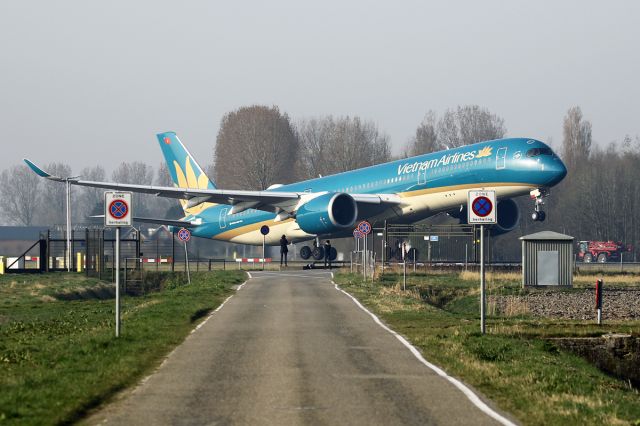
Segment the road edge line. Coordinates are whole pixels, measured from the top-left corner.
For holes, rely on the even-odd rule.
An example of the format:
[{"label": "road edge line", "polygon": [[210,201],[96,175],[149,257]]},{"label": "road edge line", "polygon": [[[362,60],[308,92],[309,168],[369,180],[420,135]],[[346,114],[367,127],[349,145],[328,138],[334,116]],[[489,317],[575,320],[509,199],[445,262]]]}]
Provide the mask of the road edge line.
[{"label": "road edge line", "polygon": [[461,381],[449,375],[441,368],[427,361],[422,355],[419,350],[398,333],[387,326],[373,313],[365,307],[353,296],[339,287],[336,283],[332,281],[336,289],[347,296],[361,309],[372,317],[374,321],[382,328],[397,338],[404,346],[408,348],[413,355],[417,359],[423,364],[432,370],[438,375],[446,379],[462,392],[476,407],[489,416],[502,424],[506,426],[516,426],[514,423],[497,412],[487,405],[480,397]]}]

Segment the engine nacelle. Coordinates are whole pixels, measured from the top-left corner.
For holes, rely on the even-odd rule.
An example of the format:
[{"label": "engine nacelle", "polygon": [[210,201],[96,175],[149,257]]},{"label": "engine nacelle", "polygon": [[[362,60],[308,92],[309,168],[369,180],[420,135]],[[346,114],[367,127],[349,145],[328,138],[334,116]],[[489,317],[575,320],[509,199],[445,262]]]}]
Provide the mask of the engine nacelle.
[{"label": "engine nacelle", "polygon": [[[520,210],[516,202],[511,199],[503,199],[498,202],[497,209],[497,223],[491,227],[491,236],[500,235],[515,229],[519,223],[520,219]],[[453,210],[448,212],[449,215],[459,220],[461,224],[467,224],[467,209],[465,205],[465,208]]]},{"label": "engine nacelle", "polygon": [[516,228],[520,220],[520,210],[516,202],[510,199],[499,200],[497,207],[497,224],[492,227],[491,235],[498,235],[511,231]]},{"label": "engine nacelle", "polygon": [[296,220],[301,229],[308,234],[327,234],[353,227],[356,221],[358,212],[357,208],[357,204],[351,196],[345,193],[328,193],[312,199],[298,208],[296,215]]}]

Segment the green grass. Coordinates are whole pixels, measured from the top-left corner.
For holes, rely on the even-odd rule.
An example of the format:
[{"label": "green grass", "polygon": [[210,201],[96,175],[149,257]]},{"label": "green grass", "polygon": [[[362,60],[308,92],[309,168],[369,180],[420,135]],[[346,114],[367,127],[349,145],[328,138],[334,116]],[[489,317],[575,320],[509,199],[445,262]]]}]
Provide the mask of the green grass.
[{"label": "green grass", "polygon": [[76,274],[12,275],[0,276],[0,424],[55,424],[71,422],[80,418],[89,410],[152,371],[172,348],[181,343],[196,323],[214,309],[233,291],[232,286],[245,280],[245,274],[237,271],[192,274],[192,285],[185,285],[184,274],[166,274],[159,280],[162,290],[140,297],[124,297],[122,301],[122,330],[120,339],[114,337],[115,317],[112,285]]},{"label": "green grass", "polygon": [[[640,334],[640,322],[608,322],[602,327],[590,322],[544,319],[528,317],[490,317],[487,322],[487,335],[481,335],[479,331],[479,282],[462,279],[457,274],[413,275],[409,277],[406,291],[402,291],[402,275],[385,275],[381,281],[365,283],[356,275],[342,274],[336,276],[336,282],[364,303],[394,329],[409,339],[428,359],[474,387],[524,424],[534,425],[599,424],[625,424],[640,425],[640,394],[622,381],[609,377],[581,358],[557,349],[547,338],[563,336],[595,336],[610,332],[618,332]],[[488,284],[491,292],[504,294],[515,294],[523,291],[516,281],[495,279]]]}]

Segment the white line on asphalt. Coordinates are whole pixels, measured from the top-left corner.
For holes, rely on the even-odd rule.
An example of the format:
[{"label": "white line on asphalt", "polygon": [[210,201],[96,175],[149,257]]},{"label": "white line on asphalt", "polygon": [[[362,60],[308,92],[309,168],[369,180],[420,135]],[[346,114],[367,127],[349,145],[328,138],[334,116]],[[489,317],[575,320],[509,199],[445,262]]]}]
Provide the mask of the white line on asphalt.
[{"label": "white line on asphalt", "polygon": [[249,277],[251,280],[252,276],[250,272],[247,272],[248,277]]},{"label": "white line on asphalt", "polygon": [[506,426],[515,426],[515,424],[492,409],[485,403],[468,387],[463,383],[457,379],[448,375],[444,370],[426,360],[419,351],[402,336],[382,323],[380,319],[361,304],[357,299],[347,292],[339,288],[337,284],[333,282],[335,289],[347,295],[360,308],[372,317],[375,322],[381,327],[393,335],[406,347],[407,347],[418,360],[437,374],[452,383],[456,387],[477,407],[482,411],[502,424]]},{"label": "white line on asphalt", "polygon": [[256,280],[257,278],[274,277],[291,277],[312,278],[317,278],[326,279],[327,277],[328,276],[317,274],[310,274],[306,275],[302,274],[286,274],[268,273],[270,274],[257,275],[255,276]]},{"label": "white line on asphalt", "polygon": [[[220,311],[225,304],[233,297],[233,294],[228,297],[210,314],[207,317],[204,321],[196,326],[190,333],[191,334],[192,334],[203,326],[216,312]],[[238,287],[236,291],[240,291],[247,282],[248,281],[245,281]]]}]

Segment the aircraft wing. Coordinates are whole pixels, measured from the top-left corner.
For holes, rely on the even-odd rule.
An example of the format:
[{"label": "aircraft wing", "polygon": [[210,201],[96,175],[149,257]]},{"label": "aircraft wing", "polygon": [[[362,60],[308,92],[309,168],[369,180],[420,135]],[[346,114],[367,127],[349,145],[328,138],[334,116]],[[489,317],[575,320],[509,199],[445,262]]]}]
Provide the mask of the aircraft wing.
[{"label": "aircraft wing", "polygon": [[[203,223],[201,219],[189,221],[185,220],[166,219],[160,218],[149,218],[137,217],[133,216],[133,222],[148,223],[179,227],[188,228],[199,226]],[[92,218],[104,218],[104,215],[93,215]]]},{"label": "aircraft wing", "polygon": [[[214,203],[225,204],[233,206],[229,214],[238,213],[247,209],[255,209],[278,213],[282,211],[289,212],[294,212],[301,201],[308,197],[313,199],[314,193],[302,192],[268,191],[207,189],[198,189],[144,185],[104,182],[86,181],[75,178],[64,178],[52,175],[46,172],[29,160],[24,158],[25,163],[38,175],[49,180],[61,182],[68,182],[73,185],[149,194],[162,197],[188,200],[187,208],[196,206],[202,203]],[[358,204],[370,205],[375,204],[400,204],[400,198],[394,194],[350,194]]]}]

